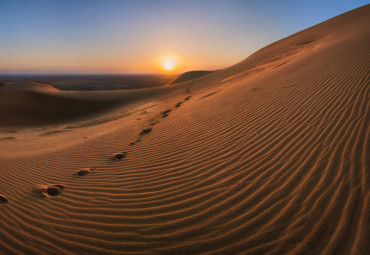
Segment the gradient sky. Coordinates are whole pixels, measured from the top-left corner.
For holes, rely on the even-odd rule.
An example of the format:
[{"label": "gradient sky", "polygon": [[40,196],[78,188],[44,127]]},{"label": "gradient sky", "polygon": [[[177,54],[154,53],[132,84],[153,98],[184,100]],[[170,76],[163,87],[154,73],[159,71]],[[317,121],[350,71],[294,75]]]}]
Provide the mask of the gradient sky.
[{"label": "gradient sky", "polygon": [[165,56],[173,56],[178,63],[177,72],[223,68],[239,62],[257,50],[277,40],[340,14],[368,3],[370,1],[354,0],[309,0],[305,1],[295,0],[199,0],[195,1],[157,0],[35,0],[15,0],[0,0],[0,74],[29,73],[60,73],[153,73],[164,72],[159,65]]}]

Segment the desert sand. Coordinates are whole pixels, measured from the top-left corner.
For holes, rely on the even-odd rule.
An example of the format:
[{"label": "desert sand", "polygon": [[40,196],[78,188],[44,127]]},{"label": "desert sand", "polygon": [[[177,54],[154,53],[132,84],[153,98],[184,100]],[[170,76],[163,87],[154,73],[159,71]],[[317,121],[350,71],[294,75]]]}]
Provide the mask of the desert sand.
[{"label": "desert sand", "polygon": [[0,86],[0,254],[266,254],[369,254],[370,248],[370,168],[370,83],[370,6],[368,5],[329,20],[264,47],[240,63],[196,79],[155,88],[121,91],[87,91],[81,92],[61,91],[47,84],[32,82],[19,84],[5,83]]},{"label": "desert sand", "polygon": [[163,73],[161,74],[127,74],[119,75],[105,74],[87,75],[89,74],[79,75],[76,74],[72,75],[30,75],[0,75],[0,81],[4,83],[18,83],[22,81],[35,81],[39,83],[48,84],[58,89],[65,91],[92,91],[134,89],[150,88],[162,86],[172,81],[179,76],[175,73]]},{"label": "desert sand", "polygon": [[172,81],[168,82],[168,85],[172,84],[181,83],[187,81],[196,79],[209,74],[213,73],[215,71],[211,71],[200,70],[196,71],[192,71],[186,72],[182,74],[174,79]]}]

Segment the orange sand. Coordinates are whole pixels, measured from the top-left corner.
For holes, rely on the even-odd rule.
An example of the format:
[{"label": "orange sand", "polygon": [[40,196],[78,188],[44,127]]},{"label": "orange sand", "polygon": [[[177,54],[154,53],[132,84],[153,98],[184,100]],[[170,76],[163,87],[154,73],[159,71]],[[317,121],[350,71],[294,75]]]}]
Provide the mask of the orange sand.
[{"label": "orange sand", "polygon": [[191,81],[159,88],[114,92],[64,92],[37,83],[0,85],[0,223],[0,253],[7,254],[279,254],[367,254],[370,250],[369,211],[370,194],[369,177],[370,149],[370,49],[370,6],[368,5],[327,21],[267,46],[236,65]]}]

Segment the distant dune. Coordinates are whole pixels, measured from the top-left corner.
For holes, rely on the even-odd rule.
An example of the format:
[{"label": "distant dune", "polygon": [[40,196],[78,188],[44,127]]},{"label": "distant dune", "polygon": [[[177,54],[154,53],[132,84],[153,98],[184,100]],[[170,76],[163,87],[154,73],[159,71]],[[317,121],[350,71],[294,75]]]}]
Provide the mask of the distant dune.
[{"label": "distant dune", "polygon": [[150,88],[162,86],[172,80],[177,76],[174,74],[123,74],[121,75],[0,75],[0,82],[16,82],[18,83],[30,81],[52,85],[57,88],[64,91],[97,91],[112,90],[135,89]]},{"label": "distant dune", "polygon": [[62,92],[48,85],[33,83],[0,85],[0,253],[7,254],[310,254],[368,254],[370,249],[370,81],[370,5],[366,5],[266,46],[238,64],[192,80],[157,88],[121,91],[91,92]]},{"label": "distant dune", "polygon": [[43,125],[49,125],[84,120],[105,113],[110,110],[129,105],[134,102],[139,103],[143,100],[152,98],[167,93],[171,90],[177,90],[175,89],[167,88],[159,90],[149,89],[142,90],[138,89],[133,89],[125,91],[106,91],[102,92],[94,91],[61,91],[50,85],[31,81],[21,81],[4,83],[0,86],[0,119],[2,120],[0,126],[13,127],[35,127]]},{"label": "distant dune", "polygon": [[192,71],[186,72],[182,74],[167,84],[174,84],[183,82],[199,78],[201,77],[212,73],[216,71],[206,71],[201,70],[197,71]]},{"label": "distant dune", "polygon": [[0,113],[1,125],[12,126],[24,125],[28,126],[57,123],[62,122],[68,119],[72,119],[90,114],[96,112],[102,111],[113,104],[112,100],[107,101],[101,100],[93,100],[78,98],[74,97],[72,93],[64,93],[50,85],[33,82],[23,82],[15,84],[6,84],[0,88]]}]

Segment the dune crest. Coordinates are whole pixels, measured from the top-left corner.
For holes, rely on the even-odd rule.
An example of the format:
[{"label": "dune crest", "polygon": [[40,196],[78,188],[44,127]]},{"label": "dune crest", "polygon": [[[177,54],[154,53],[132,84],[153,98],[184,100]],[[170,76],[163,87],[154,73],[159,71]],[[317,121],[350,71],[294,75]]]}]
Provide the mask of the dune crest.
[{"label": "dune crest", "polygon": [[168,83],[168,85],[180,83],[185,82],[191,80],[192,80],[205,76],[214,72],[217,72],[215,71],[209,71],[200,70],[196,71],[192,71],[186,72],[177,77],[173,80]]},{"label": "dune crest", "polygon": [[[63,93],[51,90],[30,94],[19,92],[26,102],[19,101],[36,112],[42,108],[33,97],[37,97],[44,104],[50,98],[64,109],[77,100],[86,100],[80,107],[102,101],[120,102],[131,99],[129,107],[105,112],[86,121],[80,121],[45,129],[2,129],[0,133],[3,137],[13,136],[17,138],[0,140],[0,198],[0,250],[7,254],[287,254],[367,254],[369,250],[370,178],[370,90],[369,81],[370,5],[366,5],[271,44],[235,65],[188,82],[162,88],[116,93]],[[25,119],[21,107],[10,113],[0,112],[1,119],[17,116]],[[55,131],[59,129],[66,132],[56,132],[40,137],[39,132]],[[52,108],[51,114],[59,111]],[[112,120],[104,123],[103,118]]]}]

